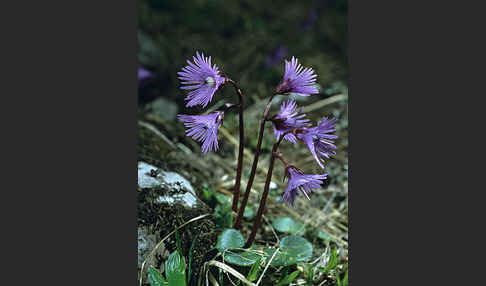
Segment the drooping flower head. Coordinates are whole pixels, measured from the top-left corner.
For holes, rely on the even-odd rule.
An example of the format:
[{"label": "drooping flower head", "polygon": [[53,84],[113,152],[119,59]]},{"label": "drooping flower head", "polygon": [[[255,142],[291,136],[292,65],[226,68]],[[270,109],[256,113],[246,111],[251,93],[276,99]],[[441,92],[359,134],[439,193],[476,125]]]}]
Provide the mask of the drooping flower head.
[{"label": "drooping flower head", "polygon": [[323,117],[320,123],[316,127],[300,129],[297,133],[296,137],[306,145],[316,160],[320,167],[324,169],[323,163],[325,158],[329,158],[331,154],[335,154],[336,147],[333,143],[335,142],[332,140],[338,138],[338,136],[330,134],[328,134],[335,131],[335,127],[336,119],[328,119],[327,117]]},{"label": "drooping flower head", "polygon": [[[281,106],[280,111],[277,115],[273,116],[271,120],[273,122],[274,134],[277,142],[283,134],[295,128],[300,128],[310,125],[306,122],[310,121],[307,119],[302,119],[306,114],[299,114],[300,109],[296,111],[297,106],[294,100],[288,100],[283,102]],[[297,139],[293,133],[287,133],[283,138],[295,144]]]},{"label": "drooping flower head", "polygon": [[217,138],[217,132],[219,127],[223,121],[224,117],[224,112],[218,111],[205,115],[186,115],[180,114],[176,116],[183,121],[186,128],[186,135],[191,137],[195,140],[199,142],[203,142],[201,147],[203,155],[204,154],[210,151],[215,151],[219,149]]},{"label": "drooping flower head", "polygon": [[314,72],[312,68],[303,68],[296,58],[292,57],[291,61],[285,61],[285,70],[284,77],[276,88],[276,92],[280,94],[290,93],[294,93],[298,94],[302,96],[307,96],[311,94],[316,94],[319,92],[315,84],[315,81],[317,76]]},{"label": "drooping flower head", "polygon": [[299,169],[293,166],[288,166],[286,169],[286,177],[288,177],[288,182],[286,190],[282,198],[285,201],[293,208],[295,199],[298,195],[299,197],[301,192],[306,198],[310,200],[308,194],[312,192],[314,188],[315,189],[320,189],[320,186],[327,177],[327,174],[317,175],[305,174]]},{"label": "drooping flower head", "polygon": [[211,57],[204,57],[204,54],[196,52],[196,57],[193,57],[194,63],[187,61],[188,65],[183,68],[181,72],[178,72],[179,78],[184,86],[180,89],[191,90],[185,100],[189,102],[185,106],[189,107],[197,105],[202,105],[202,107],[206,107],[211,100],[214,94],[225,81],[224,77],[220,76],[218,67],[215,65],[211,65]]}]

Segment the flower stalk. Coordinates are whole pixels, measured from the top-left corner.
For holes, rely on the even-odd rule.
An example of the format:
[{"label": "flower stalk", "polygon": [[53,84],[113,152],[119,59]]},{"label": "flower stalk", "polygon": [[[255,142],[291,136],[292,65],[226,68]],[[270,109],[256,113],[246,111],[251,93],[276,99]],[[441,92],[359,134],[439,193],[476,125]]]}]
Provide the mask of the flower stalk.
[{"label": "flower stalk", "polygon": [[260,227],[261,222],[261,218],[263,214],[265,207],[272,175],[275,159],[276,158],[275,154],[277,154],[278,147],[284,136],[281,136],[280,139],[275,142],[272,149],[272,155],[270,160],[264,188],[259,207],[253,223],[252,230],[248,239],[244,247],[246,248],[250,247],[254,240],[257,232]]},{"label": "flower stalk", "polygon": [[186,128],[186,135],[201,143],[202,154],[219,150],[218,129],[222,125],[225,113],[234,108],[239,108],[239,148],[233,194],[232,210],[238,213],[233,227],[237,229],[241,228],[242,219],[255,177],[262,145],[265,123],[270,120],[273,125],[275,140],[272,151],[265,183],[257,213],[255,217],[250,235],[244,247],[250,247],[261,224],[261,219],[265,210],[275,159],[281,160],[285,166],[285,177],[289,178],[286,190],[282,197],[292,207],[297,196],[303,195],[310,200],[308,195],[315,189],[319,189],[328,174],[306,174],[300,169],[288,163],[278,151],[279,145],[284,139],[294,144],[298,142],[305,144],[320,167],[324,168],[324,160],[335,154],[336,147],[333,140],[338,137],[330,133],[335,131],[335,120],[324,117],[315,127],[311,127],[309,121],[297,106],[294,100],[287,100],[281,105],[280,112],[272,117],[268,115],[274,97],[278,94],[284,95],[295,94],[302,96],[309,96],[319,92],[315,82],[317,76],[312,68],[304,68],[294,56],[290,61],[285,61],[285,72],[282,79],[269,99],[261,118],[256,149],[247,185],[241,204],[238,209],[240,194],[244,147],[244,104],[243,93],[235,81],[221,74],[218,67],[211,62],[211,57],[205,57],[202,53],[196,52],[193,62],[187,61],[187,65],[177,74],[181,82],[181,89],[188,91],[186,108],[199,105],[205,108],[212,100],[215,93],[219,91],[221,87],[228,83],[234,87],[239,99],[239,104],[226,103],[222,108],[205,115],[191,115],[181,114],[177,116],[184,124]]},{"label": "flower stalk", "polygon": [[252,166],[248,180],[244,196],[235,221],[234,228],[239,229],[241,225],[241,221],[247,204],[249,195],[255,176],[259,158],[264,131],[265,124],[268,119],[268,115],[271,105],[272,101],[276,94],[272,94],[269,100],[263,113],[260,125],[258,140]]},{"label": "flower stalk", "polygon": [[237,166],[233,196],[232,210],[236,213],[238,210],[238,203],[239,199],[240,189],[242,170],[243,157],[244,147],[244,123],[243,114],[244,112],[243,95],[241,90],[233,80],[229,79],[227,81],[232,84],[239,98],[239,148]]}]

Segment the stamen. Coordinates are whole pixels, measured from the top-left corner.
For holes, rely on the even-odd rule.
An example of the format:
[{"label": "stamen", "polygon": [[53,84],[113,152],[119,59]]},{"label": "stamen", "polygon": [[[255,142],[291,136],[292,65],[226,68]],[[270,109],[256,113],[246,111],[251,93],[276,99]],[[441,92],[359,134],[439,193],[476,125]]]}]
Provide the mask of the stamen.
[{"label": "stamen", "polygon": [[205,83],[210,86],[211,86],[215,85],[215,81],[213,77],[208,77],[205,79]]},{"label": "stamen", "polygon": [[299,190],[304,194],[306,198],[310,201],[310,199],[303,188],[301,187],[299,187]]}]

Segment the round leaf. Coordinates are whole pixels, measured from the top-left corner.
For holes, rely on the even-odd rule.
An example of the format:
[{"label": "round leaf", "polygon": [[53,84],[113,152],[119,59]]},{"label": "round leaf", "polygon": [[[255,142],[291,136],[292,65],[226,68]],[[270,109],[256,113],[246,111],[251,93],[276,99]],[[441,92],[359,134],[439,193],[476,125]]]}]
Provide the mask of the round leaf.
[{"label": "round leaf", "polygon": [[[309,259],[312,255],[312,244],[302,237],[294,235],[292,235],[283,238],[280,242],[280,249],[272,261],[271,266],[288,266],[296,263],[299,261],[303,261]],[[275,248],[270,248],[263,251],[269,256],[268,260],[273,255],[276,250]]]},{"label": "round leaf", "polygon": [[296,233],[302,234],[304,233],[304,229],[303,224],[297,221],[296,221],[289,217],[282,217],[273,221],[272,225],[277,231],[287,233],[294,234],[298,234]]},{"label": "round leaf", "polygon": [[252,252],[248,251],[237,252],[231,251],[226,251],[224,254],[224,260],[229,263],[241,266],[250,266],[254,264],[260,257],[260,256]]},{"label": "round leaf", "polygon": [[[283,266],[288,265],[285,263],[289,262],[288,266],[289,265],[291,265],[294,263],[292,261],[288,261],[288,259],[289,259],[287,255],[283,254],[281,250],[279,250],[279,251],[275,256],[272,261],[270,265],[274,267]],[[267,261],[271,260],[270,259],[273,255],[276,250],[275,248],[267,248],[269,249],[265,249],[264,252],[268,257],[267,256]]]},{"label": "round leaf", "polygon": [[234,229],[225,229],[220,235],[217,242],[216,247],[220,252],[222,252],[227,249],[237,248],[241,248],[244,244],[244,240],[242,234],[238,231]]}]

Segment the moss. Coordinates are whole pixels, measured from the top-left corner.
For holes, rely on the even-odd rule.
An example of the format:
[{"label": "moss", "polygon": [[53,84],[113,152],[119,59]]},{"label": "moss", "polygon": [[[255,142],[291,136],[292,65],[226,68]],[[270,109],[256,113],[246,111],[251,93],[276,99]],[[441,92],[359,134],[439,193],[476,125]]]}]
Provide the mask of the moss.
[{"label": "moss", "polygon": [[143,126],[139,125],[138,128],[137,152],[139,161],[144,161],[150,164],[166,169],[169,167],[167,163],[167,158],[171,158],[168,155],[175,150],[169,146],[169,145],[161,140],[154,132]]},{"label": "moss", "polygon": [[[156,187],[137,190],[138,196],[138,227],[146,227],[149,233],[155,235],[158,242],[177,227],[195,217],[212,212],[212,210],[202,202],[198,202],[196,206],[191,208],[177,202],[172,204],[156,202],[160,196],[168,196],[187,191],[164,185],[160,185]],[[190,160],[183,160],[184,156],[180,151],[166,143],[153,131],[139,124],[137,146],[138,160],[143,161],[163,169],[183,173],[197,174],[191,164]],[[204,254],[215,245],[217,237],[212,215],[191,223],[179,229],[179,235],[184,256],[187,262],[190,247],[195,237],[199,234],[194,249],[192,267],[193,276],[190,281],[197,281],[200,267],[204,264]],[[167,254],[176,250],[176,244],[175,235],[171,235],[163,244]],[[158,253],[153,266],[160,268],[166,258]],[[160,131],[164,130],[163,126],[153,124]],[[189,178],[192,182],[196,178]],[[196,181],[203,181],[202,177]]]},{"label": "moss", "polygon": [[[157,199],[161,196],[182,192],[162,186],[148,189],[140,189],[138,192],[138,226],[147,227],[149,233],[156,235],[158,242],[172,231],[179,226],[193,218],[204,214],[211,213],[211,209],[202,203],[198,203],[196,207],[190,208],[178,203],[171,204],[165,203],[157,203]],[[192,222],[178,230],[184,257],[186,257],[186,263],[189,256],[189,250],[192,243],[197,234],[199,234],[193,252],[192,272],[194,273],[192,280],[196,281],[200,266],[204,264],[204,258],[206,251],[210,249],[215,245],[217,237],[212,215],[202,219]],[[165,242],[164,248],[170,253],[177,249],[175,235],[171,235]],[[166,259],[159,255],[154,266],[159,267]]]}]

